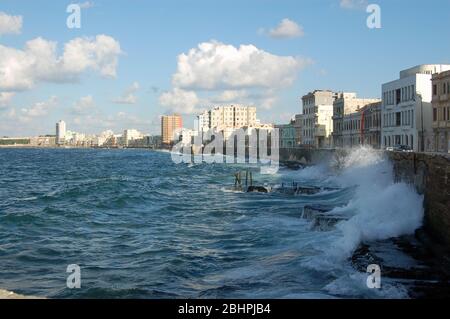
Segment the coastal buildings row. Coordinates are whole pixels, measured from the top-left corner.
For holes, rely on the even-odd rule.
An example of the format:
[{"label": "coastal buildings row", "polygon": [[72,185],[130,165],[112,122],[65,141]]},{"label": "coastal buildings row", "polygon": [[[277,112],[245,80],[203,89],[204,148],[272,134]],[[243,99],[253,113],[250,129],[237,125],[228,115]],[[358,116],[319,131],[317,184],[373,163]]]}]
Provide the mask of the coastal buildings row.
[{"label": "coastal buildings row", "polygon": [[330,148],[346,148],[361,145],[369,145],[375,148],[387,148],[401,145],[415,151],[438,152],[449,152],[450,148],[450,65],[434,64],[418,66],[401,71],[399,78],[381,85],[381,99],[373,98],[358,98],[356,93],[348,92],[334,92],[330,90],[315,90],[302,97],[302,113],[296,115],[289,124],[279,125],[280,131],[280,145],[287,147]]},{"label": "coastal buildings row", "polygon": [[[265,130],[270,131],[274,129],[273,124],[263,124],[257,117],[257,107],[240,105],[223,105],[221,106],[216,106],[204,111],[196,117],[194,129],[183,128],[181,116],[176,114],[162,116],[161,121],[161,132],[163,144],[163,148],[170,148],[176,144],[180,143],[186,145],[205,145],[209,143],[218,132],[223,136],[224,142],[228,140],[242,129],[249,135],[255,131]],[[295,142],[293,142],[289,145],[294,146]]]},{"label": "coastal buildings row", "polygon": [[57,147],[82,147],[87,148],[91,147],[108,148],[161,148],[161,136],[152,136],[144,134],[134,129],[130,129],[124,130],[123,134],[115,134],[110,129],[99,134],[87,134],[71,131],[67,129],[67,124],[63,121],[59,121],[56,125],[56,130],[55,135],[50,135],[34,137],[18,137],[10,138],[6,137],[0,138],[0,147]]}]

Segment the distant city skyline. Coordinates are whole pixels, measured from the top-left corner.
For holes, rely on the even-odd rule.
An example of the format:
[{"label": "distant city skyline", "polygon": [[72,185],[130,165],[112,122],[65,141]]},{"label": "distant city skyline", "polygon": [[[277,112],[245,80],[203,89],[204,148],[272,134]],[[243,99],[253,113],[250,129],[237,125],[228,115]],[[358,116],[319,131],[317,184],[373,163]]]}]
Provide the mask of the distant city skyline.
[{"label": "distant city skyline", "polygon": [[[126,129],[134,129],[154,135],[160,134],[160,115],[180,112],[187,128],[193,128],[195,116],[215,105],[240,104],[257,106],[260,121],[267,123],[287,123],[292,116],[301,113],[301,96],[316,89],[329,89],[335,91],[355,92],[360,96],[381,98],[381,84],[397,77],[400,70],[426,63],[450,63],[450,42],[441,40],[441,30],[450,30],[450,2],[442,0],[415,3],[413,7],[405,1],[372,1],[381,7],[382,29],[369,29],[366,24],[368,2],[359,0],[287,1],[151,1],[81,1],[81,29],[68,29],[66,8],[71,2],[5,0],[0,3],[0,136],[29,136],[54,134],[56,122],[63,118],[71,130],[92,134],[110,130],[121,132]],[[439,50],[434,49],[433,43],[439,43]]]}]

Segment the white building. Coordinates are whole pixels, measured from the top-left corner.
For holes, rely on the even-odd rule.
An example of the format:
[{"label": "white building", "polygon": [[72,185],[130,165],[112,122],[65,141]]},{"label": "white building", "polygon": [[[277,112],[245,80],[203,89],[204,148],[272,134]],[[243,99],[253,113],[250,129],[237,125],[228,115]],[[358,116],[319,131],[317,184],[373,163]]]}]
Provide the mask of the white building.
[{"label": "white building", "polygon": [[109,130],[102,132],[100,135],[96,136],[95,137],[93,141],[93,145],[96,146],[100,147],[105,145],[107,141],[113,137],[114,136],[114,132],[110,130]]},{"label": "white building", "polygon": [[227,139],[236,129],[245,128],[273,128],[272,126],[263,124],[256,118],[256,107],[235,105],[228,106],[220,106],[204,112],[197,117],[197,123],[196,128],[203,136],[206,131],[213,129],[224,132],[224,138]]},{"label": "white building", "polygon": [[56,123],[56,144],[59,145],[64,144],[66,136],[66,123],[62,120]]},{"label": "white building", "polygon": [[382,116],[381,143],[384,148],[396,145],[406,145],[411,147],[415,151],[426,151],[431,149],[433,141],[432,126],[432,109],[431,105],[432,93],[432,74],[440,73],[444,71],[450,70],[450,65],[436,65],[420,65],[400,72],[400,78],[382,85]]},{"label": "white building", "polygon": [[144,137],[144,134],[134,129],[126,129],[128,130],[124,130],[124,132],[122,136],[122,142],[124,146],[128,146],[128,143],[131,141],[141,139]]},{"label": "white building", "polygon": [[302,144],[312,146],[310,147],[324,148],[332,146],[333,119],[333,104],[338,94],[328,90],[316,90],[302,97],[303,111],[302,140]]}]

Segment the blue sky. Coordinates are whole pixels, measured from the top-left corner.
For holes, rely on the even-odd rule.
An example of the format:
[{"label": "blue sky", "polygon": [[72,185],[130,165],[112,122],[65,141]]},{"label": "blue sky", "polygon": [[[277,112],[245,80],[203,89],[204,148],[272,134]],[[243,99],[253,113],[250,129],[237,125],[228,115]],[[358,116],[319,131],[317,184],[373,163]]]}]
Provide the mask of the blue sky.
[{"label": "blue sky", "polygon": [[[299,1],[268,0],[224,1],[180,0],[175,1],[113,0],[92,0],[81,12],[81,29],[69,29],[66,25],[68,1],[40,0],[0,0],[0,12],[10,16],[22,16],[22,24],[19,32],[2,32],[0,23],[0,59],[4,58],[1,52],[11,48],[17,50],[7,56],[18,59],[27,42],[40,37],[47,42],[56,42],[55,57],[60,60],[64,53],[64,45],[77,38],[85,39],[82,45],[87,56],[108,49],[108,59],[98,58],[94,64],[75,70],[77,63],[74,59],[64,63],[65,70],[53,70],[49,76],[45,70],[27,69],[18,75],[31,76],[32,82],[27,88],[3,84],[12,79],[14,72],[2,76],[0,60],[0,135],[16,136],[54,133],[55,121],[65,119],[69,129],[94,133],[109,129],[119,132],[128,127],[154,134],[159,132],[159,116],[174,111],[184,112],[186,127],[192,126],[195,113],[214,104],[224,91],[233,93],[229,103],[252,103],[258,107],[258,117],[265,122],[284,123],[301,110],[300,96],[315,88],[357,92],[360,97],[379,97],[382,83],[395,79],[400,70],[424,63],[450,63],[450,0],[417,1],[395,0],[369,1],[380,5],[382,29],[369,29],[366,24],[366,4],[364,0],[317,0]],[[236,48],[238,58],[246,59],[245,50],[239,51],[240,45],[251,45],[253,50],[280,63],[280,74],[276,64],[272,70],[273,79],[262,73],[266,62],[254,64],[260,70],[250,70],[248,78],[239,85],[234,85],[217,78],[226,74],[232,79],[247,78],[246,74],[230,74],[238,69],[221,69],[219,57],[203,68],[198,65],[211,58],[210,54]],[[213,51],[195,50],[185,63],[196,72],[196,81],[177,66],[178,56],[198,47],[199,43],[210,43]],[[299,26],[301,33],[291,37],[278,38],[270,35],[285,18]],[[108,36],[103,43],[95,37],[99,35]],[[276,82],[286,78],[290,80],[278,86]],[[179,74],[179,82],[173,81],[174,74]],[[117,57],[117,65],[110,61]],[[242,64],[245,71],[250,65]]]}]

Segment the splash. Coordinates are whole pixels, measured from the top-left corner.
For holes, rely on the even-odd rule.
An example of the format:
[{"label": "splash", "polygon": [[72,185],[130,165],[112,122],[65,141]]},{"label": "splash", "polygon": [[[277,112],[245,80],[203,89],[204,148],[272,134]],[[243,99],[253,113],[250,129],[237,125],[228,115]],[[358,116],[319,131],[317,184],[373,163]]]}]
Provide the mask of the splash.
[{"label": "splash", "polygon": [[340,258],[349,258],[361,242],[387,239],[404,235],[411,234],[422,225],[423,217],[423,196],[418,195],[411,185],[394,182],[392,165],[383,153],[367,147],[361,147],[351,151],[343,160],[343,167],[341,171],[335,178],[335,182],[344,187],[356,186],[355,195],[346,206],[335,209],[340,212],[344,211],[351,212],[352,216],[349,220],[339,223],[337,228],[343,234],[334,244],[331,249],[330,254]]}]

